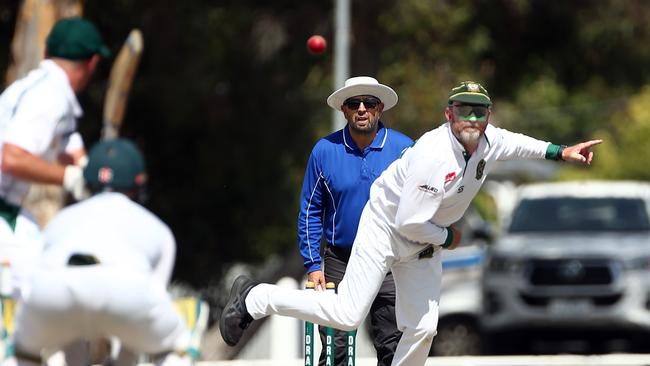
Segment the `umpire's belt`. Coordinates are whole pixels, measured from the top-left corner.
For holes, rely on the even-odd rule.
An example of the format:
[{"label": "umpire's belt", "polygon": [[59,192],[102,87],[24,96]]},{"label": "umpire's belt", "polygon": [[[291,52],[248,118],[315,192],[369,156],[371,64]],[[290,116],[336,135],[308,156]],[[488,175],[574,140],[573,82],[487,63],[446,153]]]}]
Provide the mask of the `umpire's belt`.
[{"label": "umpire's belt", "polygon": [[4,219],[10,227],[12,231],[15,231],[16,223],[21,207],[7,202],[4,198],[0,197],[0,218]]}]

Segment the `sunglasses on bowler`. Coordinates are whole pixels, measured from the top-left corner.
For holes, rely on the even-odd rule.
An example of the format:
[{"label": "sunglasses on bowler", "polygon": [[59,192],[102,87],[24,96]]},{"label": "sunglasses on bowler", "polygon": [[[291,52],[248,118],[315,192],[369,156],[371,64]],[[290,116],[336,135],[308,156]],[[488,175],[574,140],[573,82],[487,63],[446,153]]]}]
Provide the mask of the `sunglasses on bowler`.
[{"label": "sunglasses on bowler", "polygon": [[362,102],[366,109],[374,109],[382,102],[378,98],[372,97],[368,97],[360,98],[357,97],[353,98],[348,98],[343,104],[348,108],[352,110],[357,110]]},{"label": "sunglasses on bowler", "polygon": [[478,121],[484,121],[488,113],[489,109],[486,105],[472,105],[462,104],[460,105],[453,105],[452,107],[456,108],[459,118],[466,120],[470,119],[472,114],[475,116]]}]

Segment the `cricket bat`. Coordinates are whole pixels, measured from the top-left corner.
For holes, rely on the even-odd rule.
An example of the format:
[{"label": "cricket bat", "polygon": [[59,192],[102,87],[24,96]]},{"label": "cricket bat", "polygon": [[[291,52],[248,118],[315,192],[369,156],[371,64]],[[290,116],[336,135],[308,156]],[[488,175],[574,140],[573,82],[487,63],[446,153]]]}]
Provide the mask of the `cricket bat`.
[{"label": "cricket bat", "polygon": [[103,119],[102,140],[114,139],[118,136],[122,124],[130,90],[139,62],[143,49],[143,40],[141,32],[137,29],[133,29],[128,36],[123,46],[117,55],[111,69],[109,80],[104,102]]}]

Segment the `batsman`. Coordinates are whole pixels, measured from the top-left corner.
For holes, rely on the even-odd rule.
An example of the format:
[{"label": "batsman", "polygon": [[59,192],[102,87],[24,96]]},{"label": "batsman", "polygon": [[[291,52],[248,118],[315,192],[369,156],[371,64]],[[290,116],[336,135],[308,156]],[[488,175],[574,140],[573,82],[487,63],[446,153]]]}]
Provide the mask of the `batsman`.
[{"label": "batsman", "polygon": [[58,21],[48,35],[46,43],[46,57],[37,68],[13,83],[0,96],[0,132],[1,166],[0,175],[0,259],[11,262],[17,286],[40,249],[40,229],[33,216],[22,207],[28,191],[33,183],[60,185],[76,199],[81,199],[85,194],[82,167],[86,152],[81,135],[77,131],[77,121],[84,113],[76,96],[86,89],[101,59],[111,55],[95,25],[87,19],[72,17]]},{"label": "batsman", "polygon": [[478,83],[466,80],[451,90],[444,113],[447,122],[421,136],[413,146],[387,168],[371,186],[369,199],[363,211],[345,274],[336,293],[285,289],[272,284],[259,284],[243,275],[236,279],[220,319],[220,332],[229,345],[237,344],[251,321],[275,314],[294,317],[307,321],[344,330],[356,329],[365,317],[387,273],[391,271],[395,281],[397,326],[403,332],[391,365],[410,366],[425,364],[437,328],[442,270],[441,249],[454,249],[461,242],[461,233],[453,226],[463,215],[497,161],[519,159],[545,159],[590,164],[593,158],[592,148],[603,140],[592,140],[571,146],[557,145],[493,126],[490,122],[493,102],[486,89]]}]

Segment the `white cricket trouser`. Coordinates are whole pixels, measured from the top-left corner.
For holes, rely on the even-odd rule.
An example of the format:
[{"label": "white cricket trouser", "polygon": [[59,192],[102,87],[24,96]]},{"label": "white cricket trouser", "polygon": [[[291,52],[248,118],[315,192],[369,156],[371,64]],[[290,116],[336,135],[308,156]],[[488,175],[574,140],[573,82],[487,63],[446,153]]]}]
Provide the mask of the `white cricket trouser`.
[{"label": "white cricket trouser", "polygon": [[398,329],[403,332],[391,365],[424,365],[436,332],[438,317],[438,306],[440,294],[440,284],[442,272],[440,250],[436,250],[431,258],[418,259],[417,254],[426,247],[408,242],[392,234],[390,230],[377,220],[368,208],[363,212],[347,269],[336,294],[328,291],[310,291],[285,289],[275,285],[263,284],[254,287],[246,298],[247,309],[253,318],[257,319],[274,314],[293,317],[342,330],[357,329],[365,318],[387,272],[392,269],[396,290],[396,315]]},{"label": "white cricket trouser", "polygon": [[161,283],[147,274],[104,265],[86,265],[49,269],[40,269],[33,272],[29,280],[21,290],[22,300],[16,318],[15,347],[26,353],[39,355],[43,348],[58,349],[80,339],[90,340],[112,336],[119,338],[123,346],[136,352],[154,353],[185,350],[189,344],[190,335],[183,321],[175,310],[172,300]]}]

